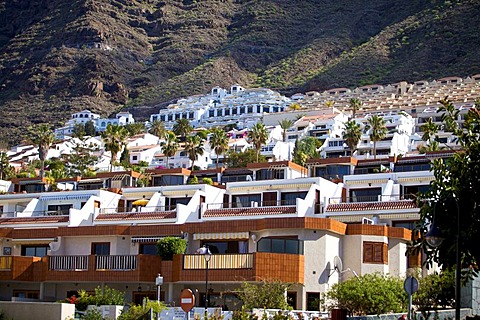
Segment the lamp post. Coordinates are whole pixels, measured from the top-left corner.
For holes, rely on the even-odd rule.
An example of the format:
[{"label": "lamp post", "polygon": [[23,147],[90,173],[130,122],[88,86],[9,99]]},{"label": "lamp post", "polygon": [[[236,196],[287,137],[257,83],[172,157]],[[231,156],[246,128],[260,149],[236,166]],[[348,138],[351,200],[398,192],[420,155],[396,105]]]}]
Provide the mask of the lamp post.
[{"label": "lamp post", "polygon": [[[456,242],[456,259],[455,282],[455,319],[460,320],[461,290],[461,264],[460,241],[460,212],[458,200],[455,197],[455,201],[457,212],[457,219]],[[434,220],[429,230],[425,236],[425,240],[430,246],[435,248],[440,246],[444,239],[438,227],[435,223],[435,217],[434,215]],[[435,215],[435,209],[433,214]]]},{"label": "lamp post", "polygon": [[160,274],[158,274],[156,278],[157,294],[157,302],[160,302],[161,289],[161,285],[162,285],[164,280],[162,275]]},{"label": "lamp post", "polygon": [[208,245],[204,245],[203,247],[199,249],[199,253],[203,255],[206,265],[205,285],[205,312],[204,310],[205,318],[203,319],[207,320],[208,316],[208,276],[209,262],[211,258],[211,253],[208,247]]}]

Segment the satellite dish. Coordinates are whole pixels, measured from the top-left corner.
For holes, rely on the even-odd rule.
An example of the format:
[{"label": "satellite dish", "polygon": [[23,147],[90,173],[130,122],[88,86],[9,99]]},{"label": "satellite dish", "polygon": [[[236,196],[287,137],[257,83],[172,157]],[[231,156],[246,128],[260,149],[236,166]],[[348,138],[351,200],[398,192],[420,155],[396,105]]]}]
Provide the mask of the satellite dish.
[{"label": "satellite dish", "polygon": [[340,273],[342,273],[343,269],[343,263],[340,257],[335,255],[333,265],[334,266],[334,270]]}]

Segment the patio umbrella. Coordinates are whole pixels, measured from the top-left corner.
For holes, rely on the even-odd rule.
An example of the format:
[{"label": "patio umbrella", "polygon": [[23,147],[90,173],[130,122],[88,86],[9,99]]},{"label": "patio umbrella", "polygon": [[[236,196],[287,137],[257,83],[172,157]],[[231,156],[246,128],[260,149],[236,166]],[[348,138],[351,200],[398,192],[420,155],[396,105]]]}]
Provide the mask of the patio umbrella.
[{"label": "patio umbrella", "polygon": [[149,200],[150,199],[137,199],[139,200],[135,200],[132,204],[132,205],[139,206],[146,206],[148,204]]}]

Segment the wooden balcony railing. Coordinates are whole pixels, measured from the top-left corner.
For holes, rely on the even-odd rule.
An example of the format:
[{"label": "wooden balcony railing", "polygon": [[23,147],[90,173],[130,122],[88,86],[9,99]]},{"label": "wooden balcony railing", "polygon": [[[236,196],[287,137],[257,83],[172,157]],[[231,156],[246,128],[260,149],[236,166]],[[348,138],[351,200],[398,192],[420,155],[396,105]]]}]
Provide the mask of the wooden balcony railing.
[{"label": "wooden balcony railing", "polygon": [[[208,265],[209,269],[251,269],[254,267],[254,263],[253,254],[248,253],[246,254],[218,254],[212,255]],[[184,255],[183,264],[183,269],[206,269],[206,262],[203,255],[197,254],[189,255]]]}]

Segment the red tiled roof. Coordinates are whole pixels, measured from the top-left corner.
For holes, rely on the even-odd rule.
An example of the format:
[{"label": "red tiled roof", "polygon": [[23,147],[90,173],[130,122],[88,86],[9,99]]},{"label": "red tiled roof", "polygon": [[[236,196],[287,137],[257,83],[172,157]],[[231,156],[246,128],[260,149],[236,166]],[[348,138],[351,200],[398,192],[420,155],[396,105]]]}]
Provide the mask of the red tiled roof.
[{"label": "red tiled roof", "polygon": [[69,220],[69,216],[44,216],[40,217],[24,217],[4,218],[0,218],[0,225],[7,224],[25,224],[46,223],[61,223],[68,222]]},{"label": "red tiled roof", "polygon": [[213,209],[205,211],[204,217],[212,217],[235,216],[244,216],[267,215],[294,214],[296,213],[296,206],[281,206],[279,207],[275,206],[270,207],[256,207],[240,208],[218,209]]},{"label": "red tiled roof", "polygon": [[97,216],[96,220],[108,221],[131,220],[149,220],[168,219],[172,219],[176,218],[176,211],[161,211],[157,212],[132,212],[128,213],[108,214],[101,214]]},{"label": "red tiled roof", "polygon": [[351,203],[331,204],[326,207],[326,212],[333,212],[356,211],[381,210],[406,209],[411,209],[418,208],[413,200],[401,200],[399,201],[395,201],[373,202],[359,202]]}]

